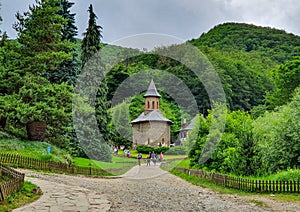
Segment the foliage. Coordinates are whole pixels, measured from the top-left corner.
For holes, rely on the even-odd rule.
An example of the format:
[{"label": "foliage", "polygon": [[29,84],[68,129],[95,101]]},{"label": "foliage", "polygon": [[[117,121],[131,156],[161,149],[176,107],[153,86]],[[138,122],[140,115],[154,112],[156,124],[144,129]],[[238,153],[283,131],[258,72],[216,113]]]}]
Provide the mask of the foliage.
[{"label": "foliage", "polygon": [[162,153],[166,153],[170,148],[171,147],[163,146],[162,147],[158,147],[154,149],[154,152],[158,154]]},{"label": "foliage", "polygon": [[187,153],[186,148],[182,146],[174,146],[176,147],[172,147],[168,149],[165,153],[165,155],[186,155]]},{"label": "foliage", "polygon": [[9,129],[12,133],[14,128],[16,128],[24,131],[23,137],[26,137],[24,128],[26,124],[35,121],[45,122],[47,125],[47,134],[45,140],[52,144],[66,148],[68,145],[68,141],[65,136],[71,129],[68,127],[71,121],[72,88],[64,83],[59,85],[57,84],[49,84],[44,78],[31,75],[27,75],[23,77],[24,82],[24,86],[20,88],[19,93],[17,94],[8,102],[9,106],[5,108],[8,119],[8,125],[13,129]]},{"label": "foliage", "polygon": [[220,172],[225,173],[233,173],[239,175],[249,175],[254,173],[254,166],[253,162],[254,152],[254,146],[252,136],[252,124],[253,120],[248,113],[240,111],[235,111],[233,112],[229,112],[226,116],[226,120],[225,129],[220,141],[215,150],[212,154],[210,158],[208,158],[207,162],[203,164],[199,163],[200,155],[203,157],[202,154],[204,146],[207,141],[207,128],[203,127],[208,127],[207,122],[210,126],[211,119],[211,115],[208,116],[207,121],[203,120],[200,124],[201,128],[200,129],[199,135],[189,155],[191,159],[191,166],[193,167],[206,168],[207,170]]},{"label": "foliage", "polygon": [[132,145],[132,127],[130,123],[129,111],[128,104],[124,102],[114,107],[112,111],[112,130],[116,131],[114,136],[113,137],[113,141],[116,146],[124,145],[127,147],[131,147]]},{"label": "foliage", "polygon": [[47,1],[49,0],[36,0],[36,4],[29,7],[29,11],[23,13],[23,15],[18,12],[16,16],[17,20],[18,20],[14,27],[18,34],[18,40],[22,46],[20,50],[22,57],[22,62],[19,67],[26,72],[30,72],[34,74],[43,74],[48,71],[49,72],[57,70],[59,64],[60,64],[64,61],[72,59],[72,55],[69,51],[72,47],[72,43],[66,40],[62,41],[62,27],[66,20],[61,16],[58,13],[60,9],[59,4],[59,0]]},{"label": "foliage", "polygon": [[300,160],[300,147],[299,143],[300,133],[299,135],[300,129],[299,121],[300,115],[300,89],[298,88],[295,92],[291,102],[283,106],[272,112],[267,112],[261,117],[255,120],[253,129],[253,133],[255,144],[255,150],[258,155],[256,158],[256,163],[262,164],[258,170],[258,174],[273,173],[279,170],[285,170],[288,168],[294,168],[295,166],[299,166]]},{"label": "foliage", "polygon": [[108,111],[110,105],[110,101],[108,101],[107,97],[108,91],[107,84],[106,80],[103,80],[99,86],[98,89],[96,97],[95,105],[97,124],[98,122],[98,127],[105,141],[109,141],[111,138],[110,130],[109,129],[110,115]]},{"label": "foliage", "polygon": [[74,44],[72,48],[70,48],[67,52],[72,54],[72,59],[63,61],[59,66],[57,70],[50,72],[45,73],[45,77],[51,82],[54,83],[58,83],[67,82],[72,85],[75,85],[77,75],[79,72],[79,68],[80,64],[79,63],[77,49],[76,51],[75,44],[77,43],[77,39],[74,37],[78,35],[77,31],[77,27],[75,25],[75,14],[70,12],[71,7],[75,4],[74,3],[67,0],[61,0],[58,4],[60,8],[58,12],[58,15],[62,16],[65,20],[62,27],[62,35],[61,40],[64,41],[68,41]]},{"label": "foliage", "polygon": [[277,173],[272,176],[272,179],[278,181],[300,181],[300,170],[298,169],[289,169],[286,171],[282,171]]},{"label": "foliage", "polygon": [[226,50],[235,49],[243,51],[252,53],[254,52],[260,54],[258,55],[266,56],[279,63],[282,63],[288,60],[292,59],[293,56],[299,56],[300,52],[300,37],[292,34],[289,34],[282,30],[275,29],[268,27],[262,27],[249,24],[241,23],[225,23],[216,26],[208,32],[202,34],[198,39],[193,39],[189,42],[197,46],[207,46],[219,49]]},{"label": "foliage", "polygon": [[[6,139],[1,139],[0,141],[1,153],[15,154],[20,155],[26,157],[42,160],[58,162],[62,162],[65,163],[72,160],[70,155],[67,151],[45,142],[29,141],[25,140],[25,141],[20,140],[16,138],[10,138]],[[47,154],[47,147],[51,145],[51,154]]]},{"label": "foliage", "polygon": [[274,69],[273,74],[274,79],[276,86],[274,90],[268,93],[267,97],[267,103],[270,108],[273,109],[277,106],[281,106],[281,105],[285,104],[291,100],[294,91],[299,85],[300,87],[300,57],[297,57],[292,60],[287,62],[287,63],[281,65]]},{"label": "foliage", "polygon": [[153,151],[158,154],[162,152],[163,153],[169,152],[167,151],[171,148],[164,146],[155,148],[150,146],[144,145],[140,145],[136,147],[136,151],[144,154],[149,154],[149,152],[153,152]]},{"label": "foliage", "polygon": [[144,145],[140,145],[136,147],[136,150],[141,153],[148,154],[150,152],[154,151],[155,148],[150,146]]},{"label": "foliage", "polygon": [[76,132],[76,139],[71,145],[74,155],[81,157],[104,161],[111,161],[111,156],[110,149],[108,145],[105,141],[99,129],[97,122],[95,118],[95,109],[91,105],[90,99],[84,95],[84,90],[83,93],[74,95],[73,106],[73,121]]},{"label": "foliage", "polygon": [[91,3],[88,10],[89,14],[89,17],[88,26],[85,33],[83,35],[84,37],[82,41],[81,51],[81,55],[82,67],[84,66],[89,59],[91,59],[100,48],[100,42],[102,37],[101,33],[102,27],[96,24],[96,21],[97,17],[93,10],[93,7]]},{"label": "foliage", "polygon": [[19,208],[25,205],[35,201],[43,194],[41,192],[37,193],[33,193],[32,190],[38,187],[37,186],[37,185],[32,184],[31,182],[25,181],[23,186],[20,189],[20,190],[14,193],[9,197],[8,198],[6,202],[0,204],[0,211],[10,211],[16,208]]},{"label": "foliage", "polygon": [[18,92],[18,89],[23,85],[22,80],[22,78],[24,74],[24,70],[20,69],[19,66],[21,66],[22,60],[22,55],[18,52],[20,52],[21,45],[15,40],[11,40],[3,39],[1,40],[0,51],[0,82],[1,80],[0,87],[0,92],[1,96],[13,94],[13,93]]}]

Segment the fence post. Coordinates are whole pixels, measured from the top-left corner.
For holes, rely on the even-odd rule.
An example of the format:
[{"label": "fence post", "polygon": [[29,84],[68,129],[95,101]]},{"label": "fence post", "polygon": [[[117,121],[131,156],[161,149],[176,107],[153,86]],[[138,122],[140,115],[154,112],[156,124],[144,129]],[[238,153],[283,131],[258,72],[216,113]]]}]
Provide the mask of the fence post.
[{"label": "fence post", "polygon": [[0,184],[0,198],[1,196],[0,200],[3,201],[4,201],[4,196],[2,186]]}]

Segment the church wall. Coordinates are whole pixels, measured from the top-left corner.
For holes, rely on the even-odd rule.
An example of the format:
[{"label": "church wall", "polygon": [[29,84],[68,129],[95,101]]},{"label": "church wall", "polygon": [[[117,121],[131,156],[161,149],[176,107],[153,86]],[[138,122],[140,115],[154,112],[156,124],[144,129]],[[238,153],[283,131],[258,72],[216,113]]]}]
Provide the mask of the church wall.
[{"label": "church wall", "polygon": [[155,147],[157,147],[161,144],[163,146],[169,146],[170,144],[170,124],[167,122],[140,122],[142,123],[137,123],[133,124],[133,147],[135,147],[139,145],[147,145]]}]

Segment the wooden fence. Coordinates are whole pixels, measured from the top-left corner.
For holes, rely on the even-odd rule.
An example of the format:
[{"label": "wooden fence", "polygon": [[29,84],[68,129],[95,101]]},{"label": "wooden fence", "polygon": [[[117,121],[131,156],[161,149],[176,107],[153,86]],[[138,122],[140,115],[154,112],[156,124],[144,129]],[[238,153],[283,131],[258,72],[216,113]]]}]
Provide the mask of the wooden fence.
[{"label": "wooden fence", "polygon": [[300,193],[300,181],[283,181],[261,180],[252,180],[229,176],[210,172],[206,172],[202,170],[192,170],[184,168],[173,168],[178,171],[186,174],[190,176],[195,176],[204,179],[210,180],[215,183],[223,186],[237,189],[242,190],[254,192],[270,192],[274,193],[278,192],[282,193],[286,192],[287,193]]},{"label": "wooden fence", "polygon": [[25,174],[20,173],[16,171],[9,167],[3,166],[5,165],[0,164],[0,178],[5,176],[10,178],[10,180],[1,184],[0,185],[0,202],[3,201],[14,192],[18,190],[24,183],[24,180]]},{"label": "wooden fence", "polygon": [[62,163],[58,162],[44,161],[18,155],[6,154],[0,153],[0,163],[8,165],[11,165],[16,166],[20,168],[26,168],[38,170],[51,171],[66,173],[76,174],[89,175],[108,175],[110,174],[106,171],[102,169],[97,169],[90,167],[81,167],[70,164]]}]

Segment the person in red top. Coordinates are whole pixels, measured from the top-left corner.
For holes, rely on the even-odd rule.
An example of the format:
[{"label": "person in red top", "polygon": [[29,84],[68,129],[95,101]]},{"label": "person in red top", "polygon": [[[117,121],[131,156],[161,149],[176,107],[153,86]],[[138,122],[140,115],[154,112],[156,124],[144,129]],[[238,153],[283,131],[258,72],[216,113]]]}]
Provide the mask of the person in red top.
[{"label": "person in red top", "polygon": [[161,151],[160,156],[160,162],[164,161],[163,160],[163,153]]}]

